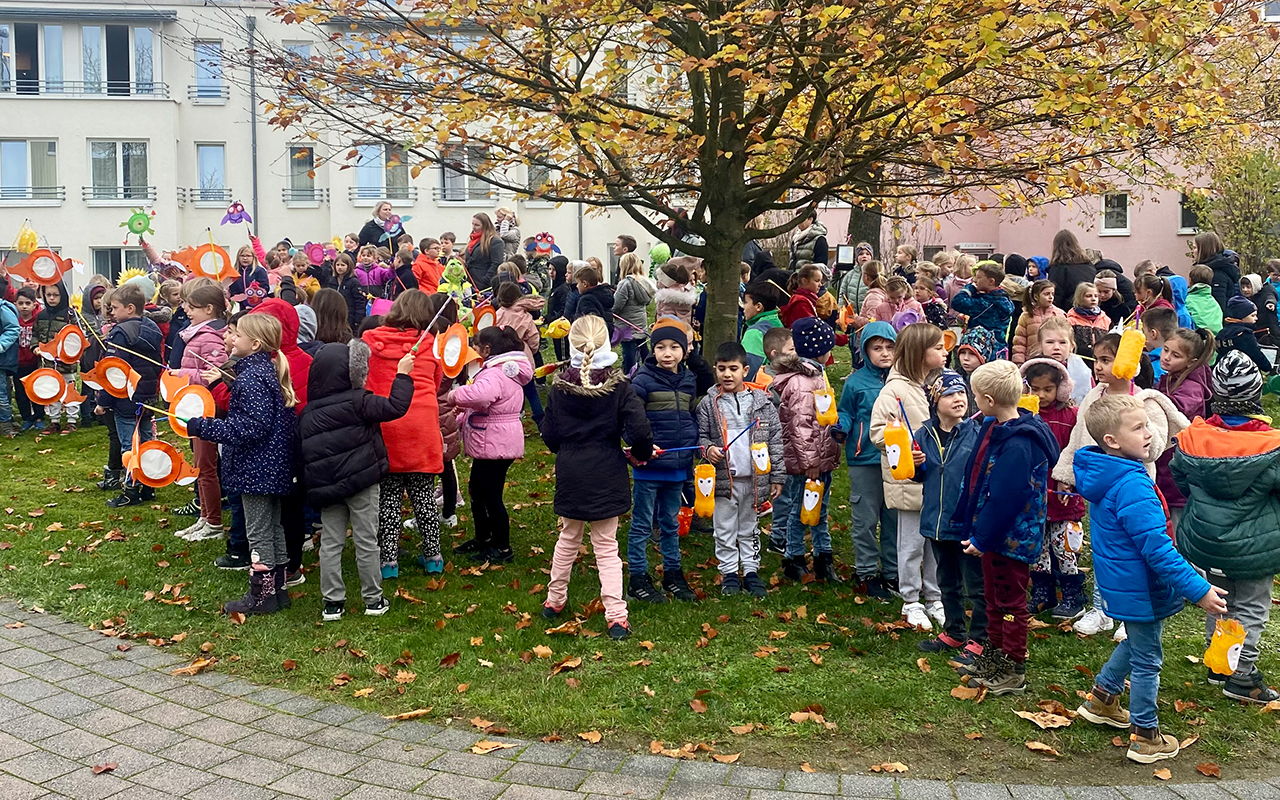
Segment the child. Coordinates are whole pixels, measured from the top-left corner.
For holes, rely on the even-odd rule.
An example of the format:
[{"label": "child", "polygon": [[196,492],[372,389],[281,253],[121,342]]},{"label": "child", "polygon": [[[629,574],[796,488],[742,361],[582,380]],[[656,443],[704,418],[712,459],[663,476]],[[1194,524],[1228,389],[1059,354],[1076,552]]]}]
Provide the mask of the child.
[{"label": "child", "polygon": [[17,290],[14,301],[18,323],[17,354],[17,367],[13,382],[15,397],[22,420],[21,432],[44,429],[44,406],[31,403],[26,393],[25,387],[20,381],[29,374],[42,366],[41,357],[35,350],[37,343],[34,338],[34,329],[37,316],[40,311],[35,289],[30,286],[24,286]]},{"label": "child", "polygon": [[1176,312],[1171,308],[1161,306],[1152,308],[1140,316],[1142,331],[1145,336],[1144,350],[1151,361],[1154,380],[1158,381],[1164,372],[1160,362],[1164,345],[1177,329],[1177,321]]},{"label": "child", "polygon": [[440,236],[441,252],[438,259],[442,263],[447,264],[450,259],[454,258],[454,251],[456,244],[456,234],[450,231],[445,231]]},{"label": "child", "polygon": [[1251,358],[1264,375],[1271,373],[1274,367],[1260,348],[1254,330],[1258,318],[1257,309],[1253,302],[1237,294],[1228,301],[1224,315],[1224,324],[1218,339],[1218,355],[1220,359],[1225,353],[1238,350]]},{"label": "child", "polygon": [[946,304],[937,293],[938,285],[936,277],[920,268],[916,274],[916,281],[913,288],[913,296],[915,300],[921,307],[926,321],[944,330],[948,329],[954,321],[951,316]]},{"label": "child", "polygon": [[[875,310],[874,318],[879,321],[891,322],[898,329],[914,321],[920,321],[924,319],[924,313],[921,304],[911,296],[911,286],[905,278],[895,275],[886,282],[886,300]],[[903,320],[908,313],[914,314],[908,322]]]},{"label": "child", "polygon": [[[203,376],[212,371],[215,376],[222,376],[217,370],[228,358],[223,332],[226,309],[226,296],[222,286],[206,278],[195,278],[182,285],[183,302],[189,322],[179,335],[183,343],[182,359],[178,369],[170,370],[171,374],[187,378],[191,384],[208,386],[210,382]],[[222,491],[218,471],[218,446],[213,442],[197,438],[192,441],[195,466],[199,471],[197,482],[198,516],[193,524],[177,533],[178,537],[191,541],[219,538],[223,535],[222,516]]]},{"label": "child", "polygon": [[1140,318],[1145,318],[1146,313],[1156,308],[1166,308],[1174,312],[1176,326],[1176,310],[1173,303],[1172,287],[1167,280],[1152,273],[1142,274],[1134,282],[1135,296],[1138,302],[1138,313]]},{"label": "child", "polygon": [[[457,471],[454,462],[461,453],[461,438],[458,409],[447,397],[454,384],[454,379],[442,374],[441,382],[437,392],[438,422],[443,444],[443,468],[438,502],[441,506],[441,524],[450,528],[456,528],[458,523],[456,511],[458,505],[462,500],[458,485]],[[458,306],[446,295],[437,293],[428,297],[427,310],[435,321],[430,329],[433,336],[439,336],[458,320]],[[405,526],[416,529],[416,520],[407,520]]]},{"label": "child", "polygon": [[1073,307],[1066,315],[1066,319],[1070,323],[1075,342],[1075,350],[1084,357],[1092,358],[1094,344],[1109,331],[1112,321],[1100,305],[1100,295],[1097,284],[1089,282],[1082,282],[1077,285],[1073,299]]},{"label": "child", "polygon": [[951,301],[952,310],[968,317],[967,325],[969,329],[980,327],[988,329],[995,335],[999,348],[998,356],[1007,350],[1007,336],[1014,309],[1013,304],[1000,286],[1005,277],[1003,269],[993,261],[983,261],[976,265],[972,284],[964,287]]},{"label": "child", "polygon": [[[800,318],[791,328],[796,356],[777,354],[772,362],[776,377],[772,385],[780,395],[779,417],[782,427],[786,480],[785,491],[792,506],[786,520],[786,553],[783,564],[785,577],[798,582],[807,571],[804,539],[806,526],[812,537],[814,572],[817,579],[835,583],[840,581],[835,569],[827,515],[832,473],[838,462],[838,447],[830,432],[830,427],[819,422],[817,401],[820,392],[831,392],[822,367],[835,345],[835,336],[827,324],[815,318]],[[822,484],[821,506],[817,523],[809,526],[801,522],[804,496],[809,490],[807,483],[816,481]]]},{"label": "child", "polygon": [[743,314],[746,327],[742,336],[742,345],[747,354],[748,368],[745,380],[752,382],[756,381],[760,368],[767,360],[763,339],[769,330],[783,327],[777,310],[778,292],[770,283],[758,281],[748,285],[743,292]]},{"label": "child", "polygon": [[[850,305],[857,311],[861,310],[864,304],[866,296],[871,287],[867,282],[867,264],[872,263],[873,258],[870,244],[860,243],[855,248],[855,265],[840,277],[837,293],[837,300],[842,305]],[[875,262],[876,266],[874,274],[879,275],[879,262]]]},{"label": "child", "polygon": [[[289,555],[281,520],[281,499],[292,491],[292,452],[296,415],[293,409],[297,402],[292,388],[288,360],[280,355],[282,325],[270,314],[249,314],[240,319],[228,342],[228,353],[238,359],[226,418],[206,417],[190,419],[186,426],[193,437],[221,444],[222,481],[228,492],[238,493],[243,507],[251,560],[250,589],[242,599],[224,604],[224,612],[248,615],[273,613],[288,605],[286,574]],[[125,286],[118,290],[112,302],[119,303]],[[122,415],[117,408],[117,424]]]},{"label": "child", "polygon": [[444,268],[439,260],[440,252],[440,242],[436,239],[428,237],[419,241],[419,253],[413,263],[413,273],[419,289],[428,294],[433,294],[437,291]]},{"label": "child", "polygon": [[630,375],[636,364],[648,357],[648,350],[644,342],[644,333],[648,326],[647,311],[657,292],[657,285],[646,275],[643,262],[639,255],[629,252],[622,255],[619,261],[619,272],[620,278],[614,297],[613,314],[620,319],[622,326],[621,330],[623,358],[623,373]]},{"label": "child", "polygon": [[646,602],[665,603],[668,599],[654,584],[649,574],[645,548],[655,526],[661,531],[659,544],[663,559],[663,587],[684,602],[698,599],[684,577],[679,552],[678,518],[685,482],[693,467],[694,451],[679,449],[699,446],[696,378],[684,362],[690,346],[691,330],[677,319],[665,318],[657,320],[648,338],[654,352],[638,369],[632,381],[632,389],[644,405],[655,447],[667,450],[676,449],[634,467],[632,515],[628,535],[629,597]]},{"label": "child", "polygon": [[[870,440],[870,425],[872,409],[884,385],[892,363],[897,334],[889,323],[873,322],[862,329],[860,342],[864,366],[850,375],[845,381],[838,406],[839,422],[832,432],[834,437],[844,441],[850,483],[851,533],[854,549],[854,564],[859,583],[857,591],[886,602],[897,589],[897,511],[886,506],[880,466],[880,453]],[[877,524],[880,532],[878,545],[876,535]],[[919,273],[916,286],[922,285]]]},{"label": "child", "polygon": [[360,247],[355,274],[365,293],[378,297],[382,297],[386,284],[393,278],[394,274],[391,269],[382,264],[377,263],[378,255],[378,248],[370,243]]},{"label": "child", "polygon": [[[915,463],[914,480],[923,486],[921,534],[927,539],[937,565],[937,577],[945,615],[944,629],[938,638],[918,641],[918,648],[925,652],[964,651],[958,663],[972,663],[984,650],[988,626],[983,588],[983,567],[980,559],[963,551],[959,527],[953,523],[953,516],[961,500],[966,468],[980,427],[977,420],[965,418],[968,399],[968,389],[960,373],[944,369],[939,377],[929,385],[933,414],[914,434],[919,447],[912,452]],[[972,606],[971,616],[966,615],[965,600]]]},{"label": "child", "polygon": [[0,435],[10,439],[18,434],[13,424],[10,386],[15,384],[18,364],[19,340],[19,325],[16,307],[11,301],[0,295]]},{"label": "child", "polygon": [[[699,439],[708,461],[716,466],[715,482],[714,535],[721,576],[721,594],[732,595],[744,590],[756,598],[763,598],[768,590],[759,576],[760,548],[757,532],[757,508],[769,499],[780,497],[785,479],[783,429],[778,414],[765,392],[744,386],[747,367],[745,350],[735,342],[721,344],[716,353],[717,383],[699,405],[697,412]],[[767,449],[767,469],[757,461],[753,448],[761,444]],[[782,511],[775,509],[775,522]]]},{"label": "child", "polygon": [[405,290],[418,288],[417,280],[414,274],[414,266],[415,255],[411,245],[399,249],[396,253],[393,260],[393,267],[394,273],[385,290],[385,295],[392,300]]},{"label": "child", "polygon": [[[973,256],[965,254],[952,253],[953,257],[952,263],[953,267],[949,278],[944,279],[944,287],[946,291],[948,304],[953,307],[955,297],[964,289],[972,283],[974,266],[977,262]],[[941,264],[939,268],[945,268]]]},{"label": "child", "polygon": [[[1184,596],[1212,614],[1226,614],[1225,591],[1209,584],[1174,549],[1159,498],[1142,462],[1150,462],[1151,437],[1142,401],[1125,395],[1110,395],[1095,402],[1083,415],[1091,439],[1101,443],[1078,451],[1073,480],[1089,503],[1095,578],[1101,589],[1105,612],[1125,622],[1129,635],[1113,652],[1077,713],[1092,723],[1130,729],[1127,758],[1142,765],[1178,756],[1178,738],[1160,732],[1157,711],[1159,676],[1163,655],[1161,641],[1163,621],[1182,610]],[[1129,679],[1131,711],[1124,710],[1118,701]]]},{"label": "child", "polygon": [[903,244],[895,247],[893,270],[893,275],[905,278],[909,283],[913,283],[916,275],[915,263],[918,251],[913,245]]},{"label": "child", "polygon": [[159,294],[162,301],[171,311],[171,316],[168,328],[165,332],[165,337],[163,349],[166,363],[174,369],[181,365],[182,343],[179,334],[190,323],[182,304],[181,292],[182,282],[175,279],[164,280],[159,287]]},{"label": "child", "polygon": [[[780,407],[781,399],[773,382],[776,376],[776,371],[773,365],[778,359],[796,359],[796,353],[792,332],[784,326],[768,330],[763,337],[763,348],[768,360],[758,371],[755,385],[764,388],[776,411]],[[765,507],[771,510],[773,519],[769,532],[770,536],[766,549],[781,556],[786,556],[787,529],[793,505],[792,499],[784,489],[782,493],[770,504],[766,503]]]},{"label": "child", "polygon": [[[73,318],[65,285],[61,282],[41,287],[43,309],[37,314],[33,331],[33,339],[36,346],[53,341],[63,328],[72,324]],[[49,432],[65,435],[76,431],[79,417],[79,403],[54,402],[46,406],[45,412],[49,422]],[[68,364],[56,359],[52,365],[66,383],[74,387],[77,380],[79,362]],[[65,425],[60,423],[60,419],[65,419]]]},{"label": "child", "polygon": [[865,290],[859,312],[854,321],[855,327],[861,327],[874,320],[876,311],[888,300],[886,288],[887,284],[887,278],[884,274],[881,262],[872,260],[862,265],[861,284]]},{"label": "child", "polygon": [[573,274],[578,292],[576,307],[570,315],[575,319],[590,315],[598,316],[605,324],[611,338],[614,330],[613,310],[613,297],[609,286],[601,283],[599,273],[596,268],[584,262],[574,262],[578,265]]},{"label": "child", "polygon": [[818,294],[821,290],[825,274],[821,266],[809,264],[798,269],[790,278],[787,289],[790,297],[780,312],[780,320],[785,327],[790,328],[800,319],[818,317]]},{"label": "child", "polygon": [[348,321],[353,331],[357,329],[367,313],[368,297],[365,293],[359,279],[355,274],[355,263],[345,252],[338,255],[334,262],[333,269],[334,280],[337,290],[347,304],[348,314]]},{"label": "child", "polygon": [[922,498],[922,489],[918,483],[897,481],[892,475],[884,438],[884,431],[890,417],[894,417],[910,431],[914,431],[930,417],[931,410],[924,386],[934,372],[945,367],[947,355],[941,330],[927,323],[917,323],[906,327],[897,335],[892,366],[874,404],[870,420],[870,440],[881,452],[881,476],[886,507],[897,510],[897,551],[899,591],[904,601],[902,612],[909,625],[927,631],[932,630],[931,618],[941,625],[945,622],[933,553],[920,533]]},{"label": "child", "polygon": [[307,299],[320,289],[320,282],[310,274],[312,266],[308,257],[305,253],[299,252],[292,257],[293,279],[295,286],[306,292]]},{"label": "child", "polygon": [[[1077,551],[1068,546],[1068,529],[1081,526],[1085,511],[1082,499],[1067,486],[1051,478],[1047,500],[1047,515],[1041,552],[1031,571],[1031,596],[1028,602],[1028,612],[1034,616],[1050,610],[1056,620],[1074,620],[1085,612],[1085,601],[1083,590],[1085,576],[1079,572]],[[1040,418],[1048,425],[1060,450],[1066,447],[1078,419],[1078,410],[1071,401],[1073,382],[1065,365],[1053,358],[1041,357],[1025,362],[1020,371],[1031,392],[1038,397]],[[1057,586],[1062,588],[1061,603],[1057,602]]]},{"label": "child", "polygon": [[1114,323],[1118,323],[1126,321],[1134,311],[1133,304],[1127,303],[1119,288],[1120,278],[1115,271],[1107,269],[1099,271],[1094,280],[1099,292],[1099,305]]},{"label": "child", "polygon": [[[524,353],[532,371],[536,353],[540,350],[541,340],[537,326],[533,319],[533,313],[540,313],[546,302],[545,298],[538,296],[524,296],[517,283],[507,281],[500,284],[495,294],[499,307],[496,312],[496,326],[511,328],[522,341]],[[535,424],[539,423],[543,415],[543,408],[536,384],[531,380],[523,385],[523,396],[529,405]]]},{"label": "child", "polygon": [[1065,365],[1072,384],[1071,400],[1074,405],[1079,405],[1093,386],[1093,371],[1074,350],[1075,340],[1069,320],[1056,318],[1050,318],[1043,323],[1037,333],[1042,357],[1051,358]]},{"label": "child", "polygon": [[1207,328],[1217,337],[1223,326],[1223,309],[1212,296],[1213,269],[1201,263],[1191,267],[1189,274],[1189,288],[1186,301],[1187,310],[1195,327]]},{"label": "child", "polygon": [[1011,350],[1011,360],[1019,365],[1029,359],[1039,355],[1039,346],[1038,331],[1045,320],[1051,317],[1065,317],[1065,313],[1054,305],[1055,289],[1054,284],[1047,280],[1037,280],[1025,289],[1022,299],[1023,311],[1018,320]]},{"label": "child", "polygon": [[510,543],[510,522],[503,498],[508,471],[514,460],[524,456],[524,435],[520,417],[524,401],[524,387],[530,384],[533,373],[532,361],[525,355],[525,346],[514,329],[495,325],[480,332],[476,339],[476,350],[485,361],[471,384],[454,387],[447,398],[461,410],[460,426],[465,454],[473,458],[468,485],[475,522],[474,538],[455,548],[455,552],[466,553],[475,562],[510,563],[514,558]]},{"label": "child", "polygon": [[1027,601],[1030,567],[1039,558],[1044,536],[1049,470],[1060,455],[1056,440],[1043,420],[1017,405],[1022,393],[1022,379],[1017,367],[1008,361],[997,361],[979,366],[972,378],[972,388],[983,419],[966,469],[965,492],[955,516],[966,554],[982,558],[984,589],[990,644],[968,669],[972,683],[996,695],[1024,693],[1027,684],[1025,671],[1029,621]]},{"label": "child", "polygon": [[370,347],[358,338],[346,344],[328,343],[320,349],[309,372],[309,402],[298,423],[301,452],[309,498],[313,506],[320,509],[322,528],[319,553],[324,622],[340,620],[345,608],[346,591],[342,575],[342,555],[350,526],[366,616],[382,616],[391,606],[382,591],[378,537],[379,483],[389,471],[389,462],[379,423],[399,419],[409,410],[415,388],[411,376],[416,354],[411,351],[400,358],[388,397],[384,398],[365,389],[370,357]]},{"label": "child", "polygon": [[655,309],[657,318],[668,316],[677,318],[692,328],[692,312],[699,299],[699,294],[696,288],[691,285],[691,273],[686,263],[695,261],[686,257],[678,257],[667,261],[659,268],[654,275],[658,289],[655,295]]},{"label": "child", "polygon": [[[974,370],[981,365],[995,359],[998,345],[994,335],[990,330],[983,328],[973,328],[963,333],[959,339],[956,347],[955,368],[968,385]],[[971,417],[979,412],[970,391],[966,417]]]},{"label": "child", "polygon": [[1259,316],[1257,335],[1261,344],[1273,346],[1280,345],[1280,319],[1277,315],[1277,306],[1280,301],[1273,285],[1256,274],[1246,274],[1240,279],[1240,294],[1255,303]]},{"label": "child", "polygon": [[616,534],[619,517],[632,507],[626,460],[621,444],[624,437],[630,444],[632,457],[643,463],[651,459],[654,441],[642,402],[629,387],[621,372],[613,367],[618,358],[609,347],[609,332],[602,319],[591,314],[574,321],[568,336],[572,364],[555,373],[541,430],[544,441],[556,456],[554,513],[560,517],[560,533],[554,549],[547,597],[542,614],[552,620],[566,609],[568,585],[588,521],[591,526],[591,543],[595,552],[608,635],[615,640],[626,639],[630,634]]},{"label": "child", "polygon": [[[1163,374],[1155,389],[1169,398],[1188,420],[1209,417],[1209,406],[1212,394],[1210,367],[1215,351],[1215,338],[1207,328],[1188,329],[1179,327],[1167,341],[1162,353]],[[1175,448],[1168,448],[1157,461],[1156,484],[1167,505],[1172,526],[1176,531],[1186,503],[1186,498],[1174,481],[1170,466]]]}]

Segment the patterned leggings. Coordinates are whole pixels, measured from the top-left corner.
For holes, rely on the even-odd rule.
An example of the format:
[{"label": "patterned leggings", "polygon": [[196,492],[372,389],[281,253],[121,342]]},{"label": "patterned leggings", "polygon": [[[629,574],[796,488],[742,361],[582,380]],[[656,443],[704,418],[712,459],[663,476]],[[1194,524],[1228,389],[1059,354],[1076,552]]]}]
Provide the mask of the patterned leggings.
[{"label": "patterned leggings", "polygon": [[1045,525],[1043,545],[1039,559],[1032,567],[1033,572],[1046,573],[1052,571],[1053,561],[1057,561],[1058,573],[1066,575],[1078,575],[1078,553],[1071,551],[1067,545],[1066,538],[1069,525],[1080,525],[1080,522],[1048,521]]},{"label": "patterned leggings", "polygon": [[408,491],[420,537],[420,550],[422,555],[428,559],[440,557],[440,511],[434,500],[435,475],[426,473],[390,473],[381,481],[378,529],[378,535],[382,564],[398,563],[403,501],[404,492]]}]

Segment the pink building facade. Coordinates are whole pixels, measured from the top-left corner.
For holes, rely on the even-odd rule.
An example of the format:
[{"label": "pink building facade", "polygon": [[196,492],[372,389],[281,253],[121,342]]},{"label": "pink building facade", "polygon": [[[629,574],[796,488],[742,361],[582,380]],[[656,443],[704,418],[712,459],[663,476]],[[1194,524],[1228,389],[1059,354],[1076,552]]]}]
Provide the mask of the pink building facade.
[{"label": "pink building facade", "polygon": [[[1029,215],[1010,210],[955,212],[909,219],[884,221],[878,252],[887,261],[898,244],[913,244],[924,261],[942,249],[954,249],[982,258],[994,253],[1049,256],[1053,237],[1059,229],[1073,230],[1083,247],[1098,250],[1121,265],[1129,275],[1134,264],[1147,258],[1185,275],[1192,263],[1190,249],[1197,223],[1194,214],[1182,204],[1186,196],[1176,191],[1149,189],[1139,196],[1126,194],[1087,197],[1048,205]],[[820,209],[819,219],[828,229],[828,240],[832,247],[845,242],[849,216],[849,207],[842,204]]]}]

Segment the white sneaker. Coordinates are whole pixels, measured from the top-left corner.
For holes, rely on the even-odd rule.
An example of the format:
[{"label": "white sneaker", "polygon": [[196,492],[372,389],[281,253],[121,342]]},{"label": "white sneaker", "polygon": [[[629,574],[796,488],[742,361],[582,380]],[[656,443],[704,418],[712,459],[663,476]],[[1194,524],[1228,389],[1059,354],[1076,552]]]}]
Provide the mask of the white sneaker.
[{"label": "white sneaker", "polygon": [[1073,630],[1079,634],[1087,636],[1091,636],[1103,631],[1111,631],[1115,624],[1113,620],[1104,614],[1100,608],[1093,607],[1089,609],[1084,616],[1073,624]]},{"label": "white sneaker", "polygon": [[408,531],[417,531],[417,525],[416,518],[411,517],[403,522],[403,528]]},{"label": "white sneaker", "polygon": [[1113,634],[1112,639],[1115,642],[1121,642],[1127,640],[1127,633],[1125,623],[1121,622]]},{"label": "white sneaker", "polygon": [[946,619],[943,604],[939,601],[935,601],[928,603],[925,607],[926,614],[941,628],[945,627]]},{"label": "white sneaker", "polygon": [[314,551],[316,546],[315,541],[315,535],[309,535],[304,538],[302,545],[302,552],[309,552]]},{"label": "white sneaker", "polygon": [[207,522],[203,518],[197,517],[194,523],[183,529],[174,532],[174,535],[182,539],[187,539],[192,535],[202,530]]},{"label": "white sneaker", "polygon": [[451,528],[456,528],[458,524],[458,518],[456,514],[447,517],[443,517],[441,521],[444,526]]},{"label": "white sneaker", "polygon": [[188,541],[195,542],[222,538],[226,534],[222,526],[216,526],[206,520],[200,520],[203,526],[183,537]]},{"label": "white sneaker", "polygon": [[916,628],[926,631],[930,631],[934,628],[923,604],[917,602],[915,603],[908,603],[903,606],[902,615],[905,617],[908,624]]}]

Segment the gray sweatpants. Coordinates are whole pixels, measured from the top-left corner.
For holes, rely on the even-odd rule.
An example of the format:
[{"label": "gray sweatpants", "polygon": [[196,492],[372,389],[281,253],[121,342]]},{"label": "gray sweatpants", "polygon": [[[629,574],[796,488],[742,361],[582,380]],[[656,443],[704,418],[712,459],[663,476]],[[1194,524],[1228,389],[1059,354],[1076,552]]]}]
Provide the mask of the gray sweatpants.
[{"label": "gray sweatpants", "polygon": [[905,603],[929,603],[941,600],[941,593],[936,576],[936,560],[932,549],[920,532],[921,511],[898,510],[897,550],[899,590]]},{"label": "gray sweatpants", "polygon": [[281,495],[264,495],[242,494],[241,498],[245,521],[245,531],[250,551],[251,562],[271,568],[288,563],[289,559],[284,530],[281,520]]},{"label": "gray sweatpants", "polygon": [[[880,464],[848,467],[850,487],[851,529],[856,573],[859,579],[869,579],[878,574],[889,580],[896,580],[898,576],[897,541],[898,511],[885,507]],[[876,535],[877,524],[880,530],[879,542]]]},{"label": "gray sweatpants", "polygon": [[757,527],[757,515],[754,504],[753,489],[754,476],[732,480],[732,497],[716,496],[713,514],[715,552],[721,574],[726,575],[747,574],[758,571],[760,558],[760,545]]},{"label": "gray sweatpants", "polygon": [[[1218,574],[1211,570],[1205,575],[1212,585],[1225,589],[1228,593],[1225,599],[1228,608],[1227,617],[1239,620],[1245,631],[1245,637],[1234,676],[1238,679],[1248,678],[1254,672],[1260,651],[1259,642],[1268,620],[1271,606],[1271,591],[1275,576],[1244,580],[1238,580]],[[1206,648],[1208,647],[1216,626],[1216,616],[1206,613]]]},{"label": "gray sweatpants", "polygon": [[376,605],[382,598],[381,567],[381,554],[378,537],[378,525],[380,494],[380,484],[374,484],[340,503],[324,507],[321,511],[322,529],[319,553],[322,598],[327,602],[343,602],[347,599],[342,569],[342,557],[349,525],[351,529],[362,598],[366,606]]}]

